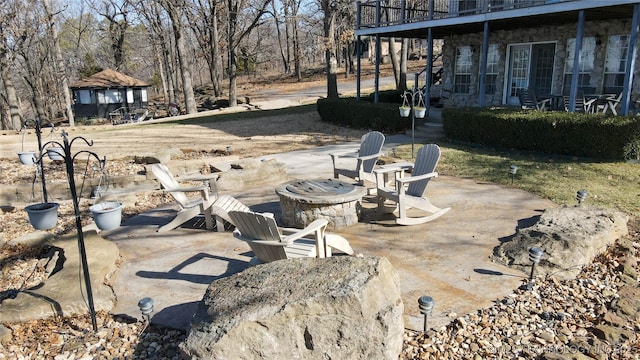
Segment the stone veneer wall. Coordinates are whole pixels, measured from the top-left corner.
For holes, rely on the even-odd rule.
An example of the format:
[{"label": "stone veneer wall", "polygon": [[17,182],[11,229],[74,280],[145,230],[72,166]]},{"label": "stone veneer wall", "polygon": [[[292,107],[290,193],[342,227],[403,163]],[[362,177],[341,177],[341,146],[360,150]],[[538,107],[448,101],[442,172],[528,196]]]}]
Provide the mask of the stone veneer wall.
[{"label": "stone veneer wall", "polygon": [[[504,69],[509,44],[538,43],[556,41],[556,49],[552,93],[562,93],[567,40],[576,37],[577,23],[564,25],[541,27],[508,31],[504,30],[489,32],[489,44],[499,44],[499,67],[503,72],[498,74],[498,85],[496,93],[485,95],[485,105],[503,105],[503,97],[505,76]],[[444,39],[443,54],[443,72],[442,83],[445,88],[453,88],[454,78],[455,55],[457,46],[474,46],[473,65],[471,80],[472,84],[469,94],[452,93],[451,97],[444,102],[445,106],[463,107],[468,106],[477,106],[479,74],[479,68],[482,44],[482,32],[477,33],[451,36]],[[593,72],[591,78],[591,86],[600,91],[602,87],[607,46],[609,36],[630,34],[631,28],[631,19],[626,20],[608,21],[585,21],[583,37],[590,37],[599,34],[601,43],[596,45],[596,49]],[[640,89],[640,61],[636,60],[636,64],[634,72],[633,93],[632,100],[637,100],[636,95]]]}]

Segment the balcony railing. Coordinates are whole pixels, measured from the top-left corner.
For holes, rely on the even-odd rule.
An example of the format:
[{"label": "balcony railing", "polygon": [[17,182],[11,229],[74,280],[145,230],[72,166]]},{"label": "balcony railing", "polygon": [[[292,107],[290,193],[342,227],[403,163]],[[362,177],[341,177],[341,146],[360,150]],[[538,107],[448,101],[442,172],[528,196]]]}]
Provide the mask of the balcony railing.
[{"label": "balcony railing", "polygon": [[414,1],[408,0],[372,0],[359,3],[359,19],[358,28],[380,27],[424,21],[480,14],[546,5],[556,3],[576,1],[581,0],[418,0]]}]

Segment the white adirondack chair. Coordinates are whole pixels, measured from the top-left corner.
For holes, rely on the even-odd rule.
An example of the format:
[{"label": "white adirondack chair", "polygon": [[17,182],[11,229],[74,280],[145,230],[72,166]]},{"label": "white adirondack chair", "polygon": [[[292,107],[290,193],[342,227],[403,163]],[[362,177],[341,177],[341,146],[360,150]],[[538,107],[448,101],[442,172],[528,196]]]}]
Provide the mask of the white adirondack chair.
[{"label": "white adirondack chair", "polygon": [[[171,195],[179,207],[178,214],[168,223],[159,227],[158,232],[166,232],[172,230],[200,214],[204,214],[206,227],[209,231],[213,229],[213,216],[215,216],[217,231],[224,231],[224,220],[233,224],[227,213],[232,210],[243,211],[249,211],[249,208],[238,200],[228,195],[218,196],[216,191],[211,192],[211,188],[208,183],[198,186],[181,186],[166,165],[162,164],[153,164],[151,168],[153,172],[165,191]],[[186,193],[191,192],[200,192],[198,197],[189,198]]]},{"label": "white adirondack chair", "polygon": [[349,255],[353,255],[353,250],[346,239],[338,235],[325,233],[328,220],[320,219],[314,221],[303,229],[279,228],[272,214],[264,214],[247,211],[230,211],[229,215],[236,227],[233,234],[238,239],[247,242],[255,256],[250,263],[254,264],[301,257],[330,257],[333,249]]},{"label": "white adirondack chair", "polygon": [[382,148],[386,137],[381,133],[377,131],[372,131],[362,136],[359,150],[357,152],[356,163],[354,168],[341,168],[337,161],[340,158],[353,157],[354,151],[337,154],[330,154],[332,160],[334,172],[334,178],[338,179],[340,175],[351,178],[357,181],[360,185],[364,185],[365,180],[375,183],[375,176],[373,172],[377,159],[382,153]]},{"label": "white adirondack chair", "polygon": [[[378,210],[384,212],[390,210],[385,204],[385,200],[390,200],[396,204],[391,211],[397,211],[398,215],[396,219],[396,223],[402,225],[413,225],[425,223],[433,220],[441,216],[450,210],[450,208],[441,208],[434,206],[424,194],[429,181],[438,175],[435,169],[440,157],[440,148],[435,144],[429,144],[423,146],[418,150],[413,168],[410,176],[396,176],[395,181],[395,187],[387,187],[384,180],[384,174],[393,171],[390,167],[380,171],[376,170],[378,205]],[[411,207],[428,213],[428,215],[420,217],[408,217],[408,211]],[[404,171],[400,167],[397,171]]]}]

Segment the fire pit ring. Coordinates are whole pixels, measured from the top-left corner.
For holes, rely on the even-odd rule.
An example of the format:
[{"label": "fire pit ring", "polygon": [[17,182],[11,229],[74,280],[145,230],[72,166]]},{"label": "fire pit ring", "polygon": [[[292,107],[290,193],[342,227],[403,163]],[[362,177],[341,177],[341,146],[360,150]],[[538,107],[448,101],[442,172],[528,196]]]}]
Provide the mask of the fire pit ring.
[{"label": "fire pit ring", "polygon": [[297,179],[279,185],[275,191],[279,197],[282,212],[281,216],[283,224],[288,227],[303,228],[317,219],[326,219],[329,223],[327,229],[334,229],[351,226],[357,223],[362,208],[361,204],[362,198],[366,193],[367,188],[334,179],[319,179],[303,180]]}]

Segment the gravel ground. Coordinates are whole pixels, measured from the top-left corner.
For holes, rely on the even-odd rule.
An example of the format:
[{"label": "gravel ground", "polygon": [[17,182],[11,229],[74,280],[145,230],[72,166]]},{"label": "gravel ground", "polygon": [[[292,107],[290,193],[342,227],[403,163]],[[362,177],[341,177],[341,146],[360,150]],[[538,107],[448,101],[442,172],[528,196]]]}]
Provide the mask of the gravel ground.
[{"label": "gravel ground", "polygon": [[[528,291],[516,289],[509,297],[496,300],[494,305],[471,314],[449,314],[452,323],[440,329],[430,329],[425,333],[406,332],[401,359],[527,359],[585,358],[608,359],[640,359],[640,345],[636,332],[640,331],[640,293],[638,289],[638,253],[640,245],[640,221],[633,219],[630,223],[630,235],[600,256],[573,281],[558,281],[553,278],[538,279],[533,289]],[[104,313],[98,313],[99,332],[92,332],[90,317],[56,318],[0,326],[0,359],[180,359],[179,346],[186,336],[183,332],[157,327]],[[0,213],[0,230],[4,241],[0,251],[0,293],[6,295],[8,290],[25,289],[40,283],[44,274],[37,261],[38,250],[7,245],[8,240],[32,231],[21,208]],[[0,159],[1,184],[32,181],[33,171],[17,165],[15,159]],[[140,193],[134,207],[124,209],[123,217],[128,217],[160,205],[166,200],[158,194]],[[326,132],[315,134],[311,130],[292,139],[285,145],[291,150],[299,139],[299,147],[312,146],[321,134],[323,141],[337,141],[346,134],[337,130],[329,136]],[[58,226],[50,231],[54,234],[63,234],[74,230],[72,205],[62,201]],[[125,156],[110,156],[116,159],[109,163],[110,176],[139,172],[139,166]],[[261,141],[262,149],[255,152],[242,148],[254,156],[278,150],[269,144],[269,137],[254,138],[254,145]],[[48,173],[52,180],[64,181],[64,173],[52,167]],[[90,221],[88,211],[82,213],[83,224]],[[81,209],[87,209],[89,200],[82,200]],[[264,124],[249,125],[245,128],[265,126]],[[247,136],[241,130],[237,136]],[[629,308],[637,312],[630,316]]]}]

